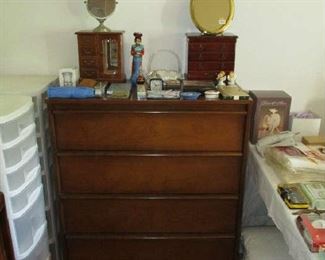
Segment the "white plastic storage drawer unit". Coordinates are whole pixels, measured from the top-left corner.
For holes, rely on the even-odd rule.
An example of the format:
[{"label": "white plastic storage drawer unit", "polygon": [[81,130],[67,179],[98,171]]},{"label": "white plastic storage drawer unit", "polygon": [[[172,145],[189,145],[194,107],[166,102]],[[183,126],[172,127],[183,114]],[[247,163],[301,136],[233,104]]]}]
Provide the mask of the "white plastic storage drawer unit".
[{"label": "white plastic storage drawer unit", "polygon": [[[49,240],[51,251],[51,256],[52,260],[59,259],[58,252],[57,234],[58,232],[56,222],[57,220],[55,206],[55,199],[53,191],[52,167],[53,162],[49,154],[51,147],[49,136],[48,114],[45,99],[47,95],[47,90],[48,86],[55,83],[57,76],[43,75],[34,76],[18,75],[0,75],[0,95],[21,95],[28,96],[32,98],[33,107],[31,109],[34,113],[33,121],[36,126],[36,136],[38,147],[38,155],[41,168],[42,181],[44,190],[46,215],[47,221],[47,228],[52,231],[49,235]],[[20,168],[18,174],[22,174],[23,168]],[[21,128],[25,125],[21,122]],[[33,156],[33,161],[28,162],[30,163],[35,162]],[[24,121],[30,122],[30,117],[29,120]],[[11,169],[13,174],[13,169]]]},{"label": "white plastic storage drawer unit", "polygon": [[33,245],[30,248],[30,249],[23,254],[19,256],[20,257],[16,260],[48,260],[49,258],[49,249],[47,244],[48,242],[48,238],[47,227],[45,223],[37,232],[35,236],[35,240]]},{"label": "white plastic storage drawer unit", "polygon": [[37,242],[39,238],[42,228],[46,227],[45,208],[44,203],[43,186],[41,182],[41,175],[36,138],[36,132],[34,120],[34,115],[32,98],[24,96],[0,96],[0,134],[1,138],[0,143],[0,189],[3,193],[5,198],[7,214],[10,228],[14,251],[16,259],[29,259],[29,251],[32,252],[35,247],[39,248],[41,243],[44,246],[43,251],[48,253],[48,243],[47,236],[43,235],[46,240]]}]

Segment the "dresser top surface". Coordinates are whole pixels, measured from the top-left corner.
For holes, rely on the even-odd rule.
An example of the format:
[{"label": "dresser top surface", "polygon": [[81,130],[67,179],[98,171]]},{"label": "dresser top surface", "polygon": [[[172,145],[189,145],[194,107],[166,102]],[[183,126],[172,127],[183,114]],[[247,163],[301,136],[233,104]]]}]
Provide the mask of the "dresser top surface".
[{"label": "dresser top surface", "polygon": [[111,110],[109,109],[125,111],[126,110],[144,110],[157,111],[162,110],[166,111],[181,110],[200,111],[204,110],[209,111],[209,110],[216,111],[247,111],[249,106],[252,104],[252,100],[212,100],[201,99],[197,100],[137,100],[132,98],[128,99],[95,98],[88,99],[48,99],[47,102],[50,109],[67,110]]}]

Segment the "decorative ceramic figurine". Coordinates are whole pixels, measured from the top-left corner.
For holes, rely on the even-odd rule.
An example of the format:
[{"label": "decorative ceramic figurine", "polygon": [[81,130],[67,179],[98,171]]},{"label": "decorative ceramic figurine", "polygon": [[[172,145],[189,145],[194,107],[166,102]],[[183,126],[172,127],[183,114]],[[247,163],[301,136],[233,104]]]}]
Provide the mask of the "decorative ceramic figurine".
[{"label": "decorative ceramic figurine", "polygon": [[131,81],[132,85],[136,85],[141,69],[142,65],[142,57],[144,54],[144,46],[141,44],[142,40],[142,33],[136,32],[132,35],[134,35],[134,43],[131,48],[131,54],[133,57],[132,68],[132,72]]},{"label": "decorative ceramic figurine", "polygon": [[217,86],[225,86],[226,76],[226,75],[225,71],[220,71],[217,75],[217,79],[216,77],[217,82]]},{"label": "decorative ceramic figurine", "polygon": [[232,71],[231,70],[227,76],[228,85],[231,86],[235,86],[236,84],[236,76],[234,72]]}]

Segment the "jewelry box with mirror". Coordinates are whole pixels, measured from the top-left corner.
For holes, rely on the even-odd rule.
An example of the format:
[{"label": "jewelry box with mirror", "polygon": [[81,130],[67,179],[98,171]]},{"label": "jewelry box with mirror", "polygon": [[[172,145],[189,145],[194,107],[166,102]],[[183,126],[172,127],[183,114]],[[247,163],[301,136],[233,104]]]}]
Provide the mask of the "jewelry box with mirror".
[{"label": "jewelry box with mirror", "polygon": [[88,78],[102,81],[103,80],[111,82],[125,82],[125,78],[123,56],[123,35],[124,31],[114,31],[104,25],[105,20],[114,12],[117,2],[114,0],[88,0],[85,2],[88,12],[99,21],[100,25],[93,29],[94,30],[80,31],[76,32],[78,40],[78,48],[80,72],[80,78]]}]

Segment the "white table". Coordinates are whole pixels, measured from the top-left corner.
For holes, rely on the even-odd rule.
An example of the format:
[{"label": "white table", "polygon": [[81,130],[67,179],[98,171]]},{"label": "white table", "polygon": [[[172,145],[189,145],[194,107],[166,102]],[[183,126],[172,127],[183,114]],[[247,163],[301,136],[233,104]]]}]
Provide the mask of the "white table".
[{"label": "white table", "polygon": [[[246,178],[250,179],[255,187],[247,187],[245,192],[249,193],[252,189],[254,193],[254,188],[257,190],[265,205],[269,216],[277,227],[282,233],[285,240],[289,248],[289,254],[296,260],[318,260],[322,259],[318,253],[311,253],[308,248],[296,225],[296,216],[291,214],[295,211],[289,209],[282,200],[276,190],[277,186],[280,182],[280,180],[274,172],[273,170],[257,152],[254,145],[250,145],[249,150],[249,154],[247,172]],[[252,206],[254,207],[252,196],[251,199],[244,202],[244,211]],[[259,203],[257,195],[255,196],[257,205]]]}]

